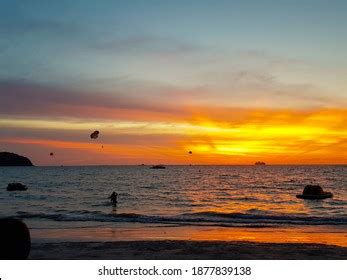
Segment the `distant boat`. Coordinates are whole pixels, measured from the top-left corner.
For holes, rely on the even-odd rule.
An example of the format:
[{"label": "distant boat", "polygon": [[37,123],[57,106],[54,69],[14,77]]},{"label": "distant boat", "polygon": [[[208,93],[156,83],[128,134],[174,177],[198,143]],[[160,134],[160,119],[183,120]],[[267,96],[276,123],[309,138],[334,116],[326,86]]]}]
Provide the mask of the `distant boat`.
[{"label": "distant boat", "polygon": [[150,168],[152,169],[163,169],[167,168],[163,165],[155,165]]},{"label": "distant boat", "polygon": [[265,162],[257,161],[259,162],[255,162],[255,165],[266,165],[266,163]]}]

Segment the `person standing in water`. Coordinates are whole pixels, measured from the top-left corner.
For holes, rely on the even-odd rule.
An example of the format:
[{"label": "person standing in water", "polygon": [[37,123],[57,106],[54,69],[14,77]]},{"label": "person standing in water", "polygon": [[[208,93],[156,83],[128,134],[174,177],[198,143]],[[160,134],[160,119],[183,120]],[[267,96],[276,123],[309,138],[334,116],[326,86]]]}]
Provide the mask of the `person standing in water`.
[{"label": "person standing in water", "polygon": [[115,206],[117,205],[117,200],[118,194],[115,192],[113,192],[109,198],[111,199],[111,203]]}]

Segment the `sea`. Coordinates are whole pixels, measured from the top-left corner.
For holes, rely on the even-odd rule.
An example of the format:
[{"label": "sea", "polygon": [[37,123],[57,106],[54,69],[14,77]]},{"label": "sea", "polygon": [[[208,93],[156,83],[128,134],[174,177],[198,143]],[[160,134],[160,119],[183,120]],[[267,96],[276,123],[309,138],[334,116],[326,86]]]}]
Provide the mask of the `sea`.
[{"label": "sea", "polygon": [[[78,227],[107,227],[133,224],[142,225],[173,225],[177,227],[184,227],[190,225],[232,227],[262,227],[320,225],[343,227],[347,232],[347,166],[223,166],[169,166],[165,169],[152,169],[148,166],[104,166],[58,167],[0,167],[0,217],[16,217],[24,220],[30,227],[38,229],[60,229]],[[325,191],[333,192],[335,197],[323,200],[304,200],[296,198],[307,184],[320,184]],[[7,183],[20,182],[28,186],[28,190],[21,192],[6,192]],[[113,191],[118,192],[118,203],[114,207],[108,198]]]}]

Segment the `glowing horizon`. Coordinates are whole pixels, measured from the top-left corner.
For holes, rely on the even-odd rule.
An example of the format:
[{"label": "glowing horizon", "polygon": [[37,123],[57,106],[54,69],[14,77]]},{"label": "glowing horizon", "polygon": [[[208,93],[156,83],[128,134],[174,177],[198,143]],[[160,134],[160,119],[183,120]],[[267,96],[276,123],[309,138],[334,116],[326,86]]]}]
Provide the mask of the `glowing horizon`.
[{"label": "glowing horizon", "polygon": [[[345,163],[344,150],[346,146],[347,130],[343,128],[346,121],[346,111],[331,109],[303,112],[301,116],[297,112],[261,110],[249,111],[248,116],[230,123],[223,122],[192,117],[190,122],[177,120],[171,123],[135,121],[114,121],[108,120],[91,122],[52,120],[25,120],[17,119],[0,121],[0,125],[3,130],[15,128],[22,131],[35,130],[40,137],[0,137],[0,143],[10,145],[18,145],[31,147],[27,150],[36,150],[37,154],[33,158],[40,158],[39,164],[69,164],[64,155],[72,150],[84,154],[87,158],[93,155],[103,164],[119,164],[123,163],[134,164],[159,162],[177,164],[252,164],[259,159],[271,164],[312,164]],[[99,140],[93,140],[89,138],[90,127],[101,132]],[[48,156],[48,151],[52,151],[56,154],[53,159]],[[83,160],[75,161],[71,163],[83,164]],[[119,157],[124,161],[117,161]],[[187,151],[192,151],[191,156]]]}]

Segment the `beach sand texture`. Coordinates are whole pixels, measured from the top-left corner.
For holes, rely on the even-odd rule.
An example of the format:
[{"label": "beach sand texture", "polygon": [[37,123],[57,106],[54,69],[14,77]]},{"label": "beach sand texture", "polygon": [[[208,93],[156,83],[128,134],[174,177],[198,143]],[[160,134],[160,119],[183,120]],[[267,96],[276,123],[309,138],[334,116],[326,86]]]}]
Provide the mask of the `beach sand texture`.
[{"label": "beach sand texture", "polygon": [[343,247],[328,245],[293,243],[289,244],[281,243],[232,242],[214,241],[174,241],[166,240],[164,241],[135,241],[113,242],[76,242],[54,243],[39,243],[33,244],[32,252],[29,259],[48,259],[71,260],[87,260],[91,259],[95,260],[99,259],[106,260],[123,260],[130,259],[135,260],[139,259],[150,260],[170,260],[174,259],[191,260],[201,260],[210,259],[214,260],[227,259],[233,259],[254,260],[259,259],[294,260],[298,259],[302,260],[339,259],[347,259],[347,248]]}]

